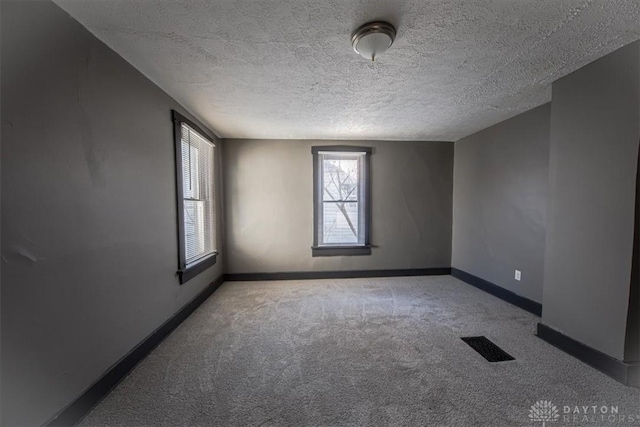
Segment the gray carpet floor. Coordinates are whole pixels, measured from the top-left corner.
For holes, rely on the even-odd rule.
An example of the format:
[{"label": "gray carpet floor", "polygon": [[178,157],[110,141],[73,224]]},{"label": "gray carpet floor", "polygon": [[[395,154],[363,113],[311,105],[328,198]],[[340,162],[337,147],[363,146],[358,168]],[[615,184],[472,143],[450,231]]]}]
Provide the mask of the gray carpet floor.
[{"label": "gray carpet floor", "polygon": [[[538,318],[450,276],[255,282],[227,282],[143,361],[80,423],[85,426],[522,426],[542,426],[529,419],[530,407],[539,400],[549,400],[562,411],[565,405],[617,405],[620,415],[638,417],[635,425],[640,425],[640,390],[626,387],[537,338],[533,333]],[[515,358],[512,362],[489,363],[459,338],[483,334]],[[598,415],[593,418],[561,419],[548,425],[630,425],[617,418],[614,424]]]}]

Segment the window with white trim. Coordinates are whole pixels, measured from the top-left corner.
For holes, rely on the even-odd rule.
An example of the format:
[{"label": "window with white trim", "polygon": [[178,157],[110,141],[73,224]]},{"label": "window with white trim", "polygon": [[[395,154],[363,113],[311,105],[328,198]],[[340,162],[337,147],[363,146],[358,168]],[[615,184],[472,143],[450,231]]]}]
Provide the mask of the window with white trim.
[{"label": "window with white trim", "polygon": [[369,180],[369,159],[371,147],[333,146],[312,147],[314,167],[314,244],[311,251],[314,256],[367,255],[371,253],[371,248],[369,235],[370,213]]},{"label": "window with white trim", "polygon": [[215,263],[217,254],[216,247],[215,196],[215,144],[209,137],[192,122],[174,111],[173,115],[176,158],[176,168],[178,204],[179,275],[182,284]]}]

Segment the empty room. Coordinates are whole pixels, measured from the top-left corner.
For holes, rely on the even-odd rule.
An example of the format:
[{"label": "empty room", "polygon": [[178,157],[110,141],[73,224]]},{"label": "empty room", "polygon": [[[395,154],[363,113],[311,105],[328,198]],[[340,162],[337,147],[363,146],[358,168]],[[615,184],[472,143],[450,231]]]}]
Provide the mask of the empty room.
[{"label": "empty room", "polygon": [[0,177],[1,189],[0,330],[0,426],[619,426],[640,425],[640,3],[636,0],[312,0],[0,0]]}]

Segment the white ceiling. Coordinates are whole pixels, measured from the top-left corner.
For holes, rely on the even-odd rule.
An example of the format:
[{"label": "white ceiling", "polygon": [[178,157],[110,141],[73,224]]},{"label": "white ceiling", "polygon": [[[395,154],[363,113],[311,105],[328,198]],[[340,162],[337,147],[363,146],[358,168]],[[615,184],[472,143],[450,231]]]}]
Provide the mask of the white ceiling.
[{"label": "white ceiling", "polygon": [[[59,5],[222,137],[247,138],[443,140],[453,141],[549,101],[551,82],[618,48],[640,38],[640,0],[628,0],[300,0],[54,0]],[[383,18],[398,26],[396,43],[372,65],[352,51],[349,34],[362,23]]]}]

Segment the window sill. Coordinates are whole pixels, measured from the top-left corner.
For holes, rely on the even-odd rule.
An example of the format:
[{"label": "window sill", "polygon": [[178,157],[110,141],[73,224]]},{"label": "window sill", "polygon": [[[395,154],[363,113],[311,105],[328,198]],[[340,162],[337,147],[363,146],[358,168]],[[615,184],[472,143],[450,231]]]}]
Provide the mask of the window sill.
[{"label": "window sill", "polygon": [[312,246],[312,257],[333,256],[354,256],[371,255],[371,245],[361,245],[357,246]]},{"label": "window sill", "polygon": [[180,285],[185,283],[205,270],[212,266],[216,263],[217,259],[218,252],[214,252],[214,253],[200,260],[196,263],[188,266],[188,267],[177,272],[179,277]]}]

